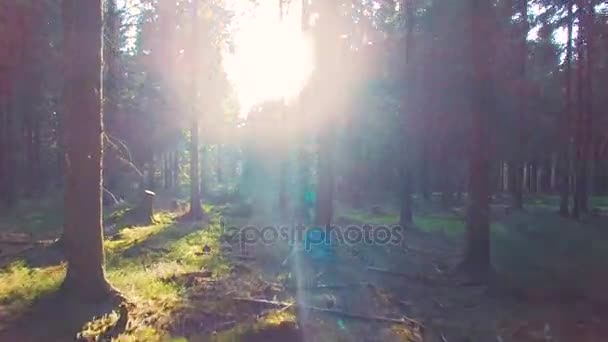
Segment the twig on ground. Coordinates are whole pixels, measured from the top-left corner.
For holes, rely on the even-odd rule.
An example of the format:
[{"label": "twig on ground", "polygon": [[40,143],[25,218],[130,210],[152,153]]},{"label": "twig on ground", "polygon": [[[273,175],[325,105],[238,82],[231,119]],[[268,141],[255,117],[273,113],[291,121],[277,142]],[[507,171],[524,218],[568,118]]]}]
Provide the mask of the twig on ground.
[{"label": "twig on ground", "polygon": [[227,256],[237,259],[241,260],[252,261],[256,260],[256,258],[252,256],[245,255],[239,254],[228,254]]},{"label": "twig on ground", "polygon": [[292,303],[273,301],[269,300],[252,298],[240,297],[233,297],[233,300],[237,301],[253,303],[281,307],[289,305],[293,304]]},{"label": "twig on ground", "polygon": [[10,252],[11,253],[0,254],[0,258],[9,258],[17,256],[34,248],[36,246],[32,245],[20,249],[16,251]]},{"label": "twig on ground", "polygon": [[313,286],[304,286],[300,287],[294,286],[288,286],[287,289],[294,290],[335,290],[353,288],[359,287],[363,287],[368,285],[368,283],[362,282],[358,283],[346,284],[321,284]]},{"label": "twig on ground", "polygon": [[401,319],[379,316],[374,315],[370,316],[360,314],[344,312],[339,310],[322,308],[294,303],[289,303],[273,301],[261,299],[237,297],[232,298],[237,301],[247,302],[260,304],[280,307],[284,307],[281,309],[286,311],[285,307],[296,307],[301,309],[339,316],[347,318],[385,323],[398,324],[413,324],[422,327],[424,327],[423,323],[403,315]]},{"label": "twig on ground", "polygon": [[367,270],[384,274],[406,278],[411,280],[418,281],[424,283],[428,285],[442,286],[446,286],[447,284],[419,275],[410,274],[398,272],[380,268],[369,266],[371,267],[367,267]]},{"label": "twig on ground", "polygon": [[413,303],[409,301],[401,300],[397,302],[399,303],[397,304],[403,305],[401,306],[409,307],[413,305]]}]

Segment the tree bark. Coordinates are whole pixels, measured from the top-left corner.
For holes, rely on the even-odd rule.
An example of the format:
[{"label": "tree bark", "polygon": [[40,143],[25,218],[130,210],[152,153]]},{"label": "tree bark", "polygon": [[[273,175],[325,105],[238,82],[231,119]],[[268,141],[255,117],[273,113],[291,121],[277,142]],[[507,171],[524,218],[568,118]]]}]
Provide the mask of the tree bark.
[{"label": "tree bark", "polygon": [[[406,28],[406,44],[404,74],[404,82],[409,90],[403,97],[406,102],[402,102],[402,107],[410,106],[409,110],[412,111],[411,101],[415,98],[411,95],[414,84],[413,79],[414,67],[413,69],[412,57],[416,44],[413,33],[414,23],[414,7],[412,1],[402,1],[401,4],[405,10]],[[401,166],[401,196],[400,225],[404,227],[413,223],[412,202],[412,182],[411,171],[408,159],[408,155],[407,151],[408,145],[405,138],[412,132],[404,132],[401,136]],[[402,111],[402,129],[405,131],[408,126],[406,123],[406,113]]]},{"label": "tree bark", "polygon": [[570,208],[569,209],[570,195],[570,158],[571,134],[570,130],[571,120],[572,97],[571,90],[572,85],[571,78],[572,42],[572,34],[574,17],[573,16],[573,5],[572,0],[568,0],[568,20],[567,33],[566,56],[565,97],[565,109],[560,120],[560,129],[561,145],[559,159],[559,164],[560,180],[559,184],[560,204],[559,214],[564,217],[569,216]]},{"label": "tree bark", "polygon": [[62,286],[69,294],[77,294],[88,299],[96,299],[110,294],[111,288],[105,279],[102,220],[102,196],[102,132],[103,134],[101,99],[102,7],[100,0],[92,0],[85,3],[80,0],[63,0],[64,63],[65,83],[64,87],[66,160],[65,216],[63,244],[68,265],[67,274]]},{"label": "tree bark", "polygon": [[200,164],[199,137],[199,122],[197,109],[197,105],[199,94],[197,80],[196,82],[198,68],[196,64],[199,56],[199,50],[197,42],[196,44],[198,23],[198,6],[196,1],[193,1],[191,11],[192,26],[191,39],[191,54],[190,58],[192,77],[190,86],[192,94],[191,103],[191,122],[190,129],[191,133],[190,150],[190,210],[183,218],[196,221],[204,219],[204,215],[201,204],[200,181],[200,173],[199,168]]},{"label": "tree bark", "polygon": [[331,157],[332,144],[330,135],[326,132],[321,133],[319,148],[319,177],[317,191],[317,197],[315,221],[316,224],[322,227],[329,227],[333,216],[333,202],[334,182]]},{"label": "tree bark", "polygon": [[489,205],[490,191],[489,177],[490,167],[488,146],[490,125],[488,112],[492,106],[488,104],[493,101],[493,80],[491,68],[490,43],[492,38],[491,6],[488,0],[471,0],[472,6],[471,18],[472,22],[472,62],[474,70],[471,101],[472,111],[472,147],[470,159],[469,179],[470,199],[467,218],[466,249],[461,267],[472,279],[483,282],[487,280],[491,270],[490,257],[490,209]]},{"label": "tree bark", "polygon": [[512,198],[512,207],[515,209],[523,209],[523,183],[522,185],[523,177],[523,170],[520,165],[520,164],[515,161],[511,161],[508,165],[509,179],[509,190],[511,194]]},{"label": "tree bark", "polygon": [[575,183],[574,206],[572,214],[574,218],[579,219],[582,214],[586,212],[587,198],[587,140],[586,133],[587,127],[587,108],[585,102],[587,100],[585,96],[585,58],[584,53],[585,45],[586,21],[584,11],[584,6],[581,6],[582,1],[579,1],[577,5],[579,16],[579,27],[577,40],[577,66],[576,70],[577,82],[577,111],[575,127],[576,127],[575,140],[576,151],[575,170]]},{"label": "tree bark", "polygon": [[[204,214],[202,210],[199,177],[200,177],[199,166],[199,128],[198,119],[194,118],[191,124],[190,160],[190,211],[186,216],[192,220],[200,220],[204,218]],[[192,114],[196,116],[196,113]]]},{"label": "tree bark", "polygon": [[171,162],[172,162],[171,170],[172,178],[171,183],[174,188],[178,188],[179,186],[179,181],[180,169],[179,165],[180,161],[179,157],[179,153],[180,152],[176,151],[172,153],[172,158]]}]

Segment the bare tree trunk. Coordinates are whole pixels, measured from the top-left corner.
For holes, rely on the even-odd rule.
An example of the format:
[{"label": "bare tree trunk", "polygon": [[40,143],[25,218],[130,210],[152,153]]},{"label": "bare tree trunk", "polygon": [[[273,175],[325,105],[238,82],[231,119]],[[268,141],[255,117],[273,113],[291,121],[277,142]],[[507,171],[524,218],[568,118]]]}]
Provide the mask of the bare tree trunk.
[{"label": "bare tree trunk", "polygon": [[[528,0],[519,0],[518,5],[522,20],[520,33],[518,37],[520,42],[519,46],[520,52],[519,63],[519,79],[522,83],[523,90],[527,84],[526,70],[527,52],[527,38],[529,30],[528,13],[527,7],[528,5]],[[514,160],[514,170],[517,170],[515,181],[516,185],[512,190],[512,198],[513,202],[512,205],[514,209],[523,209],[523,186],[526,182],[522,170],[525,170],[524,156],[520,155]],[[524,153],[526,149],[527,139],[527,93],[519,95],[518,111],[519,117],[519,142],[520,154]]]},{"label": "bare tree trunk", "polygon": [[511,194],[512,198],[512,207],[515,209],[523,209],[523,169],[520,164],[514,161],[510,161],[508,165],[509,179],[509,190]]},{"label": "bare tree trunk", "polygon": [[[400,221],[401,226],[409,225],[413,222],[412,205],[412,182],[411,171],[409,163],[407,149],[409,147],[405,138],[411,134],[403,132],[401,144],[401,154],[400,158],[401,162],[401,198]],[[410,1],[403,1],[401,4],[405,10],[406,22],[406,43],[405,64],[404,73],[409,90],[403,97],[404,101],[407,97],[409,101],[402,103],[402,106],[411,105],[413,98],[411,95],[411,90],[414,85],[413,74],[414,70],[412,62],[412,58],[416,45],[413,33],[414,23],[414,4]],[[405,121],[406,117],[405,112],[402,113],[403,129],[405,130],[408,126]],[[411,152],[408,154],[411,156]]]},{"label": "bare tree trunk", "polygon": [[190,211],[186,215],[188,219],[195,220],[200,220],[204,218],[204,214],[202,210],[199,179],[200,175],[199,168],[199,132],[198,119],[194,118],[191,124],[190,160],[190,203]]},{"label": "bare tree trunk", "polygon": [[223,145],[221,144],[216,145],[217,151],[217,159],[216,170],[217,182],[221,185],[224,181],[223,159]]},{"label": "bare tree trunk", "polygon": [[196,82],[198,68],[196,64],[199,54],[198,44],[196,43],[198,23],[198,6],[196,1],[193,1],[191,11],[192,26],[191,39],[191,56],[190,65],[192,74],[191,77],[191,90],[192,94],[191,103],[191,123],[190,130],[191,134],[190,149],[190,210],[183,218],[190,220],[203,220],[204,214],[202,209],[200,187],[200,173],[199,168],[200,164],[199,137],[199,122],[197,108],[198,96],[199,94],[197,80]]},{"label": "bare tree trunk", "polygon": [[69,293],[92,299],[106,296],[112,291],[105,278],[104,269],[103,234],[101,218],[102,168],[102,134],[103,130],[100,92],[101,86],[102,7],[100,0],[94,0],[84,3],[79,0],[63,0],[63,11],[65,78],[64,94],[65,100],[66,183],[65,196],[65,216],[63,244],[68,265],[67,273],[62,287]]},{"label": "bare tree trunk", "polygon": [[575,183],[574,206],[572,216],[578,219],[585,210],[587,191],[586,177],[587,169],[587,150],[585,133],[587,117],[585,102],[584,89],[585,91],[584,74],[585,59],[584,54],[585,21],[582,7],[579,2],[577,6],[579,15],[579,27],[577,41],[577,113],[575,127],[576,127],[575,142],[576,149],[575,172]]},{"label": "bare tree trunk", "polygon": [[473,280],[482,282],[487,280],[491,270],[490,255],[490,210],[489,206],[490,188],[489,180],[490,168],[488,145],[490,125],[488,112],[492,108],[487,104],[493,100],[493,80],[491,74],[490,50],[491,34],[491,6],[488,0],[472,0],[472,10],[471,14],[472,24],[472,52],[474,75],[472,90],[472,145],[469,174],[470,200],[467,217],[466,249],[461,267]]},{"label": "bare tree trunk", "polygon": [[585,185],[581,200],[581,208],[584,213],[589,213],[589,198],[592,194],[592,189],[590,186],[593,180],[594,143],[593,116],[593,89],[592,82],[593,72],[592,68],[593,64],[593,49],[594,27],[594,4],[592,0],[587,0],[583,8],[585,9],[584,16],[584,33],[586,57],[585,63],[585,80],[586,100],[584,125],[585,135],[585,155],[584,155],[586,170],[584,177]]},{"label": "bare tree trunk", "polygon": [[172,165],[172,169],[171,173],[173,178],[171,184],[172,182],[173,187],[178,188],[179,186],[180,165],[179,153],[180,152],[176,151],[173,154]]},{"label": "bare tree trunk", "polygon": [[12,132],[12,120],[9,103],[10,103],[9,74],[9,67],[1,67],[0,72],[2,76],[0,79],[0,194],[2,202],[9,208],[13,202],[13,182],[12,167],[10,155],[13,153],[12,148],[11,136]]},{"label": "bare tree trunk", "polygon": [[163,173],[162,171],[163,177],[163,186],[165,190],[167,190],[171,188],[171,179],[172,179],[170,163],[171,155],[171,153],[165,153],[162,155]]},{"label": "bare tree trunk", "polygon": [[566,57],[566,86],[566,101],[565,110],[561,118],[560,126],[561,146],[559,158],[560,184],[559,183],[560,201],[560,205],[559,214],[564,217],[569,216],[570,186],[570,155],[571,135],[570,131],[571,119],[571,102],[572,98],[571,89],[572,84],[571,77],[572,44],[573,14],[573,5],[572,0],[568,0],[568,19],[567,34]]},{"label": "bare tree trunk", "polygon": [[333,212],[333,197],[334,183],[331,156],[332,145],[331,138],[327,133],[323,132],[319,140],[319,176],[317,192],[317,205],[315,219],[317,225],[324,227],[328,227],[331,223]]}]

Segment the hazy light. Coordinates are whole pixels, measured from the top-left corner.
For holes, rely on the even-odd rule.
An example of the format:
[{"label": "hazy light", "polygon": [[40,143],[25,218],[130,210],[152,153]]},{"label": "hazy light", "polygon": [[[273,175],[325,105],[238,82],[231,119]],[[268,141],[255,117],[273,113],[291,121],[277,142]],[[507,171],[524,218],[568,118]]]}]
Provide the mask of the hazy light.
[{"label": "hazy light", "polygon": [[[236,18],[238,28],[234,36],[235,52],[224,56],[224,67],[230,80],[234,84],[241,107],[241,116],[245,117],[251,106],[255,105],[267,100],[283,99],[288,100],[295,98],[306,83],[313,68],[312,61],[311,45],[306,37],[301,33],[300,12],[298,6],[289,6],[288,13],[284,15],[283,22],[279,21],[278,6],[275,2],[265,2],[255,7],[250,14],[242,16]],[[248,6],[241,1],[234,1],[233,6],[238,10]]]}]

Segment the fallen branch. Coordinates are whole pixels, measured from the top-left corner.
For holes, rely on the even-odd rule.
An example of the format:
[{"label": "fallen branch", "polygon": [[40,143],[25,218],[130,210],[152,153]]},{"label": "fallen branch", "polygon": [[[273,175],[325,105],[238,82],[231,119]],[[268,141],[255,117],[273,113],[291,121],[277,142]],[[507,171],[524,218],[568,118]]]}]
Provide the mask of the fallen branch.
[{"label": "fallen branch", "polygon": [[234,254],[226,253],[225,256],[236,259],[247,261],[255,261],[256,259],[255,257],[246,255],[238,254]]},{"label": "fallen branch", "polygon": [[358,283],[348,284],[321,284],[313,286],[304,286],[300,287],[294,286],[289,286],[285,288],[292,290],[304,290],[308,291],[319,290],[336,290],[354,288],[367,286],[370,284],[363,282]]},{"label": "fallen branch", "polygon": [[394,324],[413,324],[422,327],[424,327],[423,323],[403,315],[400,319],[374,315],[370,316],[366,315],[345,312],[340,310],[323,308],[312,306],[293,303],[280,302],[261,299],[238,297],[232,298],[236,301],[248,302],[278,307],[282,307],[281,311],[283,311],[287,308],[295,307],[300,309],[344,317],[345,318]]},{"label": "fallen branch", "polygon": [[439,256],[452,255],[457,254],[453,251],[436,249],[423,249],[415,248],[411,246],[403,246],[403,249],[407,252],[413,252],[419,254],[431,256]]},{"label": "fallen branch", "polygon": [[240,297],[234,297],[233,300],[238,301],[253,303],[280,307],[286,306],[293,305],[292,303],[273,301],[269,300],[252,298]]},{"label": "fallen branch", "polygon": [[398,324],[405,324],[410,323],[422,327],[424,327],[422,323],[406,316],[404,316],[400,319],[386,317],[380,316],[370,316],[346,312],[338,310],[332,309],[328,309],[320,308],[312,306],[298,306],[304,309],[329,314],[336,315],[347,318],[360,320],[373,321],[385,323]]},{"label": "fallen branch", "polygon": [[371,267],[367,267],[367,270],[384,274],[388,275],[401,277],[416,281],[422,282],[428,285],[442,286],[446,286],[449,284],[442,284],[442,283],[432,279],[423,276],[410,274],[399,272],[389,270],[370,266]]}]

